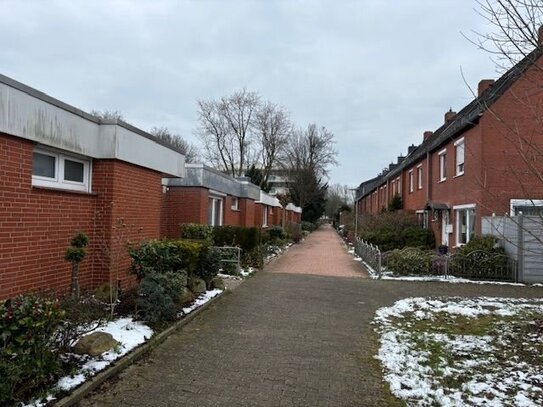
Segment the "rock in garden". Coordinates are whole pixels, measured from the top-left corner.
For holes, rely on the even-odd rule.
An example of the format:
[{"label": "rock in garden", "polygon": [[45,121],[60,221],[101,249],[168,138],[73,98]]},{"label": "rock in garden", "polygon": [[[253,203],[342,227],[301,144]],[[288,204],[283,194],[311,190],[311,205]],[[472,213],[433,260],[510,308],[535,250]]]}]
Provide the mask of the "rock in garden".
[{"label": "rock in garden", "polygon": [[191,303],[194,299],[195,297],[191,290],[190,289],[186,287],[183,287],[183,288],[180,295],[179,296],[179,303],[184,305],[185,304]]},{"label": "rock in garden", "polygon": [[225,285],[224,280],[220,277],[216,277],[212,279],[211,283],[211,287],[212,289],[216,289],[225,290]]},{"label": "rock in garden", "polygon": [[191,277],[189,280],[188,288],[195,294],[197,295],[202,293],[206,291],[206,285],[205,281],[199,278],[195,277]]},{"label": "rock in garden", "polygon": [[74,345],[73,350],[76,354],[87,354],[91,356],[97,356],[118,346],[119,342],[114,339],[111,334],[107,333],[99,332],[94,332],[80,338],[76,344]]}]

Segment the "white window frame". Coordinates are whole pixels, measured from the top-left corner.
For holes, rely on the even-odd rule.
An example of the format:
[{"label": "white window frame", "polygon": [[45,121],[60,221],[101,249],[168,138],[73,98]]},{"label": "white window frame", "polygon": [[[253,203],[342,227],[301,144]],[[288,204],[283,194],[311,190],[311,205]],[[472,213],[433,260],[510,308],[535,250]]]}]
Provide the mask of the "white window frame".
[{"label": "white window frame", "polygon": [[[468,214],[466,217],[466,242],[460,242],[461,231],[460,226],[460,220],[459,211],[468,211],[470,210],[475,211],[476,205],[474,204],[465,204],[461,205],[457,205],[453,206],[455,216],[455,220],[456,234],[455,232],[456,247],[462,246],[470,241],[473,236],[469,233],[473,225],[470,224],[470,218]],[[475,223],[475,213],[473,217]]]},{"label": "white window frame", "polygon": [[416,210],[416,212],[418,220],[419,220],[419,215],[421,215],[422,221],[422,225],[421,225],[424,229],[428,229],[429,227],[429,212],[426,210]]},{"label": "white window frame", "polygon": [[[455,148],[455,172],[456,172],[455,176],[460,176],[464,174],[465,166],[465,145],[464,138],[463,138],[456,140],[454,144]],[[458,154],[460,147],[462,150],[462,160],[463,161],[459,162],[459,154]]]},{"label": "white window frame", "polygon": [[402,195],[401,186],[400,177],[397,177],[396,180],[397,189],[397,193],[401,196]]},{"label": "white window frame", "polygon": [[268,215],[267,206],[265,205],[263,205],[262,218],[262,227],[267,227],[268,225]]},{"label": "white window frame", "polygon": [[543,199],[510,199],[510,216],[515,216],[517,215],[516,210],[515,208],[520,206],[523,207],[531,206],[536,207],[542,207],[543,205]]},{"label": "white window frame", "polygon": [[[66,190],[71,190],[81,192],[90,192],[91,188],[92,160],[40,147],[35,147],[32,152],[49,156],[55,158],[55,176],[51,178],[32,174],[32,186],[42,187]],[[64,179],[64,165],[66,160],[76,162],[83,164],[83,182],[72,181]]]},{"label": "white window frame", "polygon": [[[210,194],[208,197],[208,205],[211,204],[211,219],[207,219],[210,226],[222,226],[224,221],[224,201],[223,196],[216,195]],[[216,204],[215,206],[216,201],[220,201],[219,225],[215,224],[216,214]],[[209,210],[208,213],[209,215]]]},{"label": "white window frame", "polygon": [[237,197],[232,196],[231,199],[231,209],[235,211],[239,210],[239,198]]},{"label": "white window frame", "polygon": [[446,171],[446,167],[447,149],[443,149],[438,153],[439,161],[439,182],[441,182],[446,181],[447,177]]},{"label": "white window frame", "polygon": [[418,164],[416,168],[417,168],[417,187],[420,191],[423,187],[423,181],[422,176],[423,178],[422,164]]},{"label": "white window frame", "polygon": [[409,191],[411,194],[414,190],[414,180],[413,169],[410,169],[408,172],[408,177]]}]

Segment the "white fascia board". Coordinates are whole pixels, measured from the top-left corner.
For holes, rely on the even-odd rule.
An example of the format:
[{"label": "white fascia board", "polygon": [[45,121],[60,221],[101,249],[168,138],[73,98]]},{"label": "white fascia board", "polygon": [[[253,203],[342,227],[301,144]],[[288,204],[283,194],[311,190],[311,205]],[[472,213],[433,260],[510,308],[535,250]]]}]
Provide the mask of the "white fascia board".
[{"label": "white fascia board", "polygon": [[472,209],[476,208],[476,204],[463,204],[461,205],[453,205],[452,209],[455,210]]},{"label": "white fascia board", "polygon": [[128,129],[119,124],[102,123],[83,112],[30,88],[24,91],[14,86],[25,87],[13,81],[13,86],[9,85],[10,79],[0,75],[0,132],[28,140],[50,147],[96,159],[118,159],[172,176],[181,177],[185,175],[184,169],[185,159],[183,155],[163,146],[144,136]]},{"label": "white fascia board", "polygon": [[270,195],[262,191],[260,191],[260,199],[255,203],[258,203],[270,206],[277,207],[281,207],[282,209],[282,206],[277,198]]}]

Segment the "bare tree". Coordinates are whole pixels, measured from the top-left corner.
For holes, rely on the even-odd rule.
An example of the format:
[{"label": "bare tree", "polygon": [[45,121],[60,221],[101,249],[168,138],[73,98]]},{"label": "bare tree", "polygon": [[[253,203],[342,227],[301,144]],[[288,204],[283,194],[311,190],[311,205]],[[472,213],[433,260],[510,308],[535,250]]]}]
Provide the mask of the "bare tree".
[{"label": "bare tree", "polygon": [[252,135],[253,123],[257,110],[260,105],[260,96],[255,92],[250,92],[245,89],[224,97],[218,100],[198,101],[198,115],[199,127],[197,133],[204,147],[206,159],[213,165],[233,176],[241,176],[250,163],[247,161],[251,158],[250,150],[252,142]]},{"label": "bare tree", "polygon": [[315,124],[309,124],[305,130],[296,130],[289,141],[287,150],[285,163],[288,169],[294,171],[301,169],[309,169],[315,173],[318,177],[325,177],[328,175],[329,167],[337,164],[336,158],[337,152],[334,147],[335,143],[333,134],[323,126],[319,127]]},{"label": "bare tree", "polygon": [[168,128],[164,127],[154,127],[150,130],[150,134],[151,134],[175,150],[183,154],[187,163],[193,163],[197,161],[199,157],[199,153],[198,148],[194,145],[188,142],[181,136],[177,134],[172,134]]},{"label": "bare tree", "polygon": [[293,131],[293,135],[289,141],[285,157],[285,167],[288,173],[288,185],[293,202],[303,209],[302,215],[304,219],[313,221],[317,219],[325,212],[325,196],[328,185],[325,180],[328,175],[329,167],[337,163],[336,158],[337,153],[334,147],[335,142],[333,134],[324,127],[319,127],[315,124],[310,124],[306,129]]},{"label": "bare tree", "polygon": [[115,110],[96,110],[94,109],[89,113],[103,120],[125,120],[123,115],[121,111]]},{"label": "bare tree", "polygon": [[270,102],[265,102],[257,111],[255,118],[254,125],[256,140],[256,145],[258,146],[262,173],[262,186],[268,183],[270,174],[273,168],[279,168],[279,162],[285,153],[285,149],[289,140],[289,137],[292,133],[292,125],[290,121],[288,112],[282,107]]},{"label": "bare tree", "polygon": [[475,0],[479,8],[475,10],[490,26],[490,32],[482,32],[473,30],[471,36],[464,35],[468,40],[486,52],[490,53],[499,71],[505,71],[529,54],[538,44],[538,34],[543,18],[543,3],[539,0]]},{"label": "bare tree", "polygon": [[340,209],[347,207],[352,207],[354,200],[354,189],[346,185],[336,183],[329,185],[327,190],[326,199],[326,204],[325,211],[326,215],[330,218],[334,218],[337,214]]}]

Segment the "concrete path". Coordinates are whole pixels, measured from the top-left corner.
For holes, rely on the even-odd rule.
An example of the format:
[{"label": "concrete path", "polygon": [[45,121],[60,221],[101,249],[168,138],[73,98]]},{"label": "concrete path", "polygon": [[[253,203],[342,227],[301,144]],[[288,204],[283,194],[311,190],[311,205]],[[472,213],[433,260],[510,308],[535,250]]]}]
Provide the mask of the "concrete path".
[{"label": "concrete path", "polygon": [[404,296],[443,295],[542,296],[543,290],[538,288],[460,284],[377,281],[365,278],[359,265],[351,261],[333,229],[325,228],[313,233],[303,244],[293,246],[283,257],[224,297],[163,343],[145,360],[131,367],[82,402],[81,406],[369,406],[392,406],[401,404],[388,394],[382,382],[379,366],[373,357],[377,349],[377,343],[370,324],[377,308],[390,305]]}]

